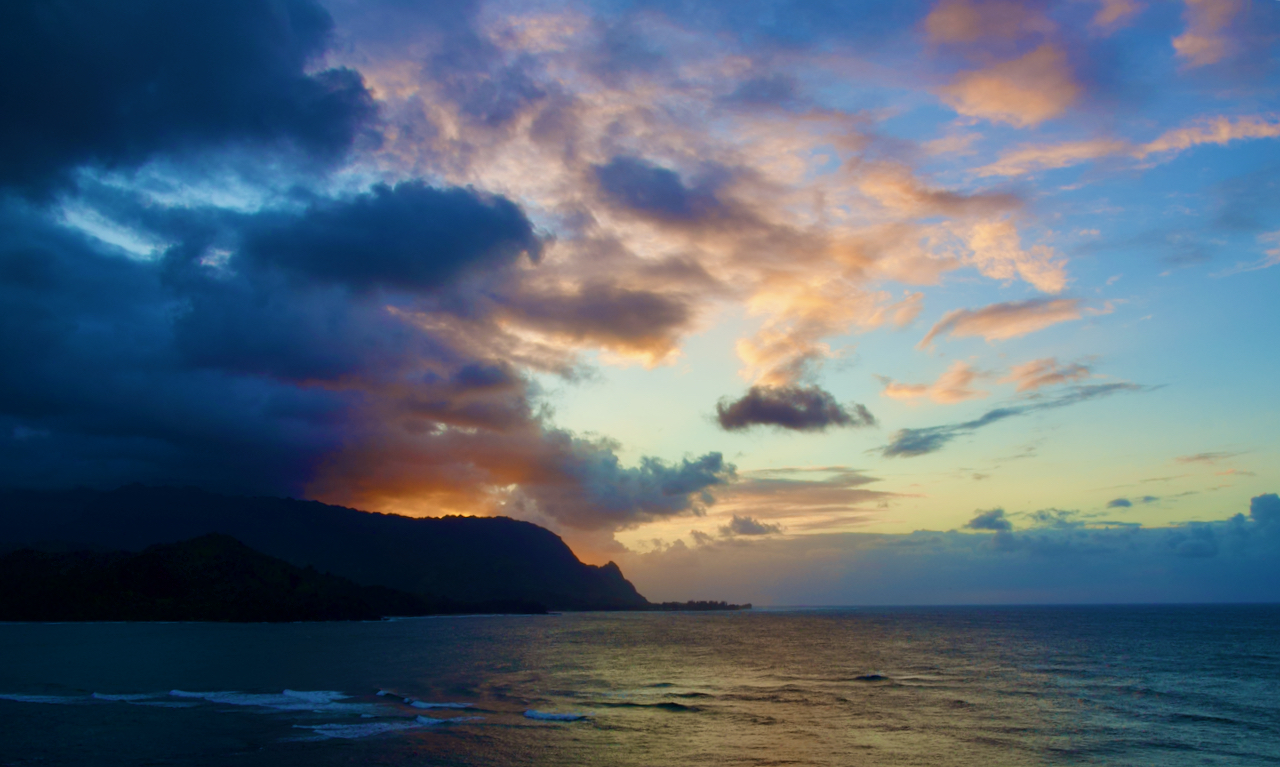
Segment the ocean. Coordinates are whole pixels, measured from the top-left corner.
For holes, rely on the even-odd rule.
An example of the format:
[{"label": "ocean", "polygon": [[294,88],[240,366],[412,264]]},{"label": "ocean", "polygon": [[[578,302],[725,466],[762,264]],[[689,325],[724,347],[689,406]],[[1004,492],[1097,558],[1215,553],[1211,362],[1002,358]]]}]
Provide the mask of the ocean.
[{"label": "ocean", "polygon": [[168,623],[0,624],[0,765],[712,765],[1260,765],[1280,763],[1280,606],[1073,607],[781,609],[707,613],[605,613],[427,618],[361,623],[235,624]]}]

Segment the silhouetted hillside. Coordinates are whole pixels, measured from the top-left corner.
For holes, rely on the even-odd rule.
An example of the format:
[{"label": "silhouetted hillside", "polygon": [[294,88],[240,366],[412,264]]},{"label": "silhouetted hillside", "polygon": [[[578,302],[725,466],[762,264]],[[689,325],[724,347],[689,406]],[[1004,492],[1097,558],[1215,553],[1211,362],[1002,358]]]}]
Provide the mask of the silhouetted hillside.
[{"label": "silhouetted hillside", "polygon": [[[186,542],[151,546],[139,554],[82,552],[56,553],[22,550],[0,557],[0,620],[41,621],[125,620],[273,622],[327,620],[372,620],[387,616],[409,616],[469,611],[487,611],[483,606],[431,603],[424,598],[379,586],[362,586],[344,578],[298,567],[254,551],[227,535],[209,534]],[[524,606],[526,611],[537,612],[537,606]]]},{"label": "silhouetted hillside", "polygon": [[255,550],[300,567],[308,566],[360,583],[405,591],[431,599],[476,604],[496,600],[538,603],[552,609],[642,609],[649,606],[613,563],[598,567],[581,563],[558,536],[536,525],[507,518],[408,518],[291,499],[227,497],[189,488],[151,488],[135,485],[112,491],[0,491],[0,545],[5,550],[32,547],[48,551],[139,551],[154,544],[179,542],[212,532],[232,536]]}]

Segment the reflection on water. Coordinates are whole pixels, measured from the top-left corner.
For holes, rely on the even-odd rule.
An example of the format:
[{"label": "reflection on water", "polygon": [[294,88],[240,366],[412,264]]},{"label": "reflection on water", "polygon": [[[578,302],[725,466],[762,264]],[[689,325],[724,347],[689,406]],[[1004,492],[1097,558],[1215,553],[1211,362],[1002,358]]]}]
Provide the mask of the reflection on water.
[{"label": "reflection on water", "polygon": [[0,764],[186,764],[717,765],[1264,764],[1280,760],[1280,607],[1106,607],[1102,608],[976,608],[616,614],[426,619],[373,623],[261,625],[161,624],[0,624]]}]

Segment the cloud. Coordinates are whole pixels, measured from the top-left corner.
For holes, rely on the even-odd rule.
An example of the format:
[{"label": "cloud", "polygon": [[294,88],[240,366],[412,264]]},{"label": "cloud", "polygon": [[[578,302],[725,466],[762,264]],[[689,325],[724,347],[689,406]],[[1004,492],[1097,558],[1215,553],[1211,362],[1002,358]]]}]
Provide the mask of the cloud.
[{"label": "cloud", "polygon": [[1013,367],[1007,377],[1000,379],[999,383],[1017,383],[1017,392],[1034,391],[1043,387],[1063,384],[1086,379],[1092,374],[1092,368],[1078,363],[1067,365],[1060,365],[1055,358],[1042,358]]},{"label": "cloud", "polygon": [[1110,501],[1106,504],[1106,508],[1128,508],[1133,506],[1132,502],[1126,498],[1117,498]]},{"label": "cloud", "polygon": [[987,39],[1014,39],[1031,30],[1044,31],[1048,28],[1048,21],[1027,4],[1005,0],[941,0],[924,19],[924,28],[931,41],[949,43],[972,43]]},{"label": "cloud", "polygon": [[939,90],[943,100],[960,114],[1021,127],[1033,127],[1064,112],[1080,97],[1082,89],[1076,82],[1063,52],[1056,46],[1047,43],[1017,59],[996,64],[984,69],[961,74],[949,85]]},{"label": "cloud", "polygon": [[1012,529],[1012,523],[1006,518],[1004,508],[997,508],[977,513],[969,522],[963,526],[967,529],[983,531],[1008,532]]},{"label": "cloud", "polygon": [[0,182],[39,194],[68,183],[72,169],[88,166],[109,169],[129,168],[161,155],[175,156],[238,145],[276,150],[276,162],[294,152],[296,162],[332,161],[345,153],[376,114],[373,102],[358,73],[349,69],[318,69],[329,41],[333,21],[321,5],[311,0],[286,0],[274,4],[196,0],[177,8],[159,0],[127,0],[117,3],[72,0],[52,6],[39,0],[13,0],[0,11],[0,29],[5,29],[0,61],[5,72],[23,72],[0,83],[0,101],[8,115],[0,129]]},{"label": "cloud", "polygon": [[1187,24],[1185,31],[1171,42],[1178,56],[1183,59],[1188,67],[1194,68],[1216,63],[1231,54],[1233,41],[1227,29],[1245,5],[1239,0],[1185,0],[1186,7],[1185,16]]},{"label": "cloud", "polygon": [[1274,493],[1269,493],[1253,497],[1250,503],[1250,517],[1257,523],[1270,526],[1275,525],[1280,525],[1280,496]]},{"label": "cloud", "polygon": [[[115,214],[173,244],[151,261],[128,258],[41,210],[12,200],[0,206],[0,351],[7,361],[0,376],[0,433],[46,435],[39,439],[0,439],[0,485],[117,485],[132,481],[197,485],[230,492],[303,496],[405,513],[458,511],[523,515],[563,529],[610,531],[665,517],[698,513],[715,500],[706,490],[733,480],[734,468],[714,452],[669,463],[650,456],[624,467],[609,442],[583,438],[549,424],[507,332],[496,319],[518,270],[511,255],[536,246],[526,219],[512,204],[465,190],[402,185],[348,198],[313,199],[302,209],[271,209],[249,214],[113,202]],[[209,248],[225,239],[233,246],[211,261]],[[478,278],[484,288],[476,298],[468,285]]]},{"label": "cloud", "polygon": [[1216,451],[1218,452],[1206,452],[1190,455],[1175,457],[1176,462],[1185,464],[1200,463],[1212,465],[1224,460],[1241,455],[1241,453],[1237,452]]},{"label": "cloud", "polygon": [[977,169],[975,173],[981,177],[998,176],[1018,176],[1039,171],[1067,167],[1091,160],[1125,153],[1131,147],[1127,142],[1115,139],[1101,138],[1046,145],[1024,146],[1001,155],[997,161]]},{"label": "cloud", "polygon": [[638,356],[651,365],[661,362],[676,353],[679,334],[693,321],[691,300],[672,291],[634,289],[603,281],[588,281],[574,288],[559,286],[547,289],[526,286],[513,295],[499,310],[526,328],[552,334],[585,345],[594,345]]},{"label": "cloud", "polygon": [[1038,245],[1026,250],[1022,248],[1019,234],[1013,222],[1005,218],[976,222],[966,233],[967,244],[971,251],[970,261],[986,276],[994,279],[1011,280],[1016,276],[1045,293],[1058,294],[1066,287],[1065,261],[1049,246]]},{"label": "cloud", "polygon": [[764,524],[750,517],[739,516],[735,514],[728,525],[720,528],[720,534],[730,536],[734,535],[751,536],[760,536],[781,533],[781,526],[776,524]]},{"label": "cloud", "polygon": [[1258,235],[1258,240],[1265,244],[1274,244],[1279,247],[1267,249],[1263,258],[1252,262],[1239,262],[1234,266],[1222,271],[1213,274],[1212,277],[1222,277],[1269,268],[1280,263],[1280,231]]},{"label": "cloud", "polygon": [[932,384],[902,384],[884,378],[885,385],[881,395],[895,399],[906,400],[927,396],[933,401],[942,404],[951,404],[987,396],[988,392],[972,388],[972,383],[983,374],[973,369],[965,362],[957,360]]},{"label": "cloud", "polygon": [[874,425],[876,420],[863,405],[853,403],[848,406],[840,405],[831,394],[816,386],[761,386],[752,386],[744,396],[735,401],[721,400],[717,405],[717,420],[721,428],[730,431],[738,431],[760,426],[768,426],[797,431],[824,431],[830,427],[858,427]]},{"label": "cloud", "polygon": [[1105,35],[1108,35],[1132,22],[1144,9],[1144,4],[1135,0],[1100,0],[1099,7],[1090,24]]},{"label": "cloud", "polygon": [[993,163],[977,168],[974,172],[980,177],[1000,176],[1011,177],[1072,166],[1101,158],[1123,156],[1150,162],[1165,162],[1193,147],[1205,144],[1224,146],[1235,141],[1280,137],[1280,122],[1270,115],[1220,116],[1200,118],[1182,126],[1168,130],[1150,142],[1139,144],[1116,138],[1100,138],[1041,145],[1024,145],[1004,153]]},{"label": "cloud", "polygon": [[369,192],[349,199],[316,201],[300,214],[282,213],[258,215],[244,234],[243,256],[315,279],[345,285],[357,290],[371,289],[425,291],[450,284],[469,271],[507,268],[523,255],[536,261],[542,247],[523,211],[510,200],[458,188],[436,189],[415,180],[392,187],[377,185]]},{"label": "cloud", "polygon": [[884,504],[896,497],[895,493],[870,488],[878,479],[856,469],[845,466],[814,466],[810,467],[789,467],[740,472],[734,482],[712,488],[718,514],[732,513],[770,523],[785,520],[790,531],[830,530],[863,524],[874,516],[876,507]]},{"label": "cloud", "polygon": [[[1035,524],[1027,529],[994,530],[994,535],[974,535],[970,529],[951,531],[917,530],[908,534],[824,533],[710,541],[696,548],[624,555],[619,563],[638,588],[653,600],[689,599],[692,586],[733,601],[767,605],[1023,604],[1273,602],[1280,598],[1280,529],[1239,514],[1219,521],[1153,527],[1090,521],[1073,512],[1047,509],[1025,515]],[[992,518],[1008,523],[1011,514]]]},{"label": "cloud", "polygon": [[928,347],[936,337],[945,334],[951,337],[965,337],[980,336],[988,341],[1009,339],[1028,334],[1062,322],[1081,319],[1080,303],[1078,299],[1031,299],[1025,301],[994,304],[976,310],[960,309],[949,312],[932,327],[916,347],[922,349]]},{"label": "cloud", "polygon": [[1221,146],[1239,140],[1280,137],[1280,121],[1272,116],[1249,115],[1236,117],[1220,116],[1200,119],[1190,124],[1167,131],[1152,141],[1133,150],[1134,157],[1142,159],[1154,154],[1176,154],[1201,144],[1216,144]]},{"label": "cloud", "polygon": [[1065,394],[1052,399],[1012,405],[990,410],[978,418],[965,422],[931,427],[902,429],[893,434],[889,443],[877,450],[883,457],[914,457],[939,451],[954,439],[1007,419],[1068,406],[1119,393],[1148,391],[1147,387],[1126,383],[1113,383],[1081,386],[1074,387]]},{"label": "cloud", "polygon": [[717,198],[714,181],[710,179],[699,186],[688,187],[676,172],[634,157],[619,156],[612,159],[609,163],[593,168],[595,177],[607,200],[625,209],[669,223],[685,223],[712,222],[732,217],[729,207]]}]

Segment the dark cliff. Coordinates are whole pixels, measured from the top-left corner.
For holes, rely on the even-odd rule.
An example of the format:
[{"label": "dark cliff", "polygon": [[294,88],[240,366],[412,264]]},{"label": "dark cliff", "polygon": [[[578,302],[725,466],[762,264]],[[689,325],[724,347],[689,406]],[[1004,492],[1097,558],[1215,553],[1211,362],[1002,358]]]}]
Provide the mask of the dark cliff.
[{"label": "dark cliff", "polygon": [[46,552],[24,549],[0,557],[0,621],[183,621],[276,622],[346,620],[373,620],[390,616],[414,616],[485,609],[453,603],[434,603],[415,595],[379,586],[362,586],[344,578],[293,565],[254,551],[228,535],[210,534],[184,542],[152,546],[139,553],[115,552]]},{"label": "dark cliff", "polygon": [[152,488],[134,485],[113,491],[0,491],[0,547],[7,551],[25,547],[47,550],[139,551],[154,544],[175,543],[210,533],[229,535],[257,551],[300,567],[308,566],[366,585],[384,586],[433,599],[470,603],[513,601],[538,603],[554,610],[640,609],[649,605],[613,564],[598,567],[581,563],[559,536],[534,524],[505,518],[448,517],[410,518],[292,499],[228,497],[189,488]]}]

